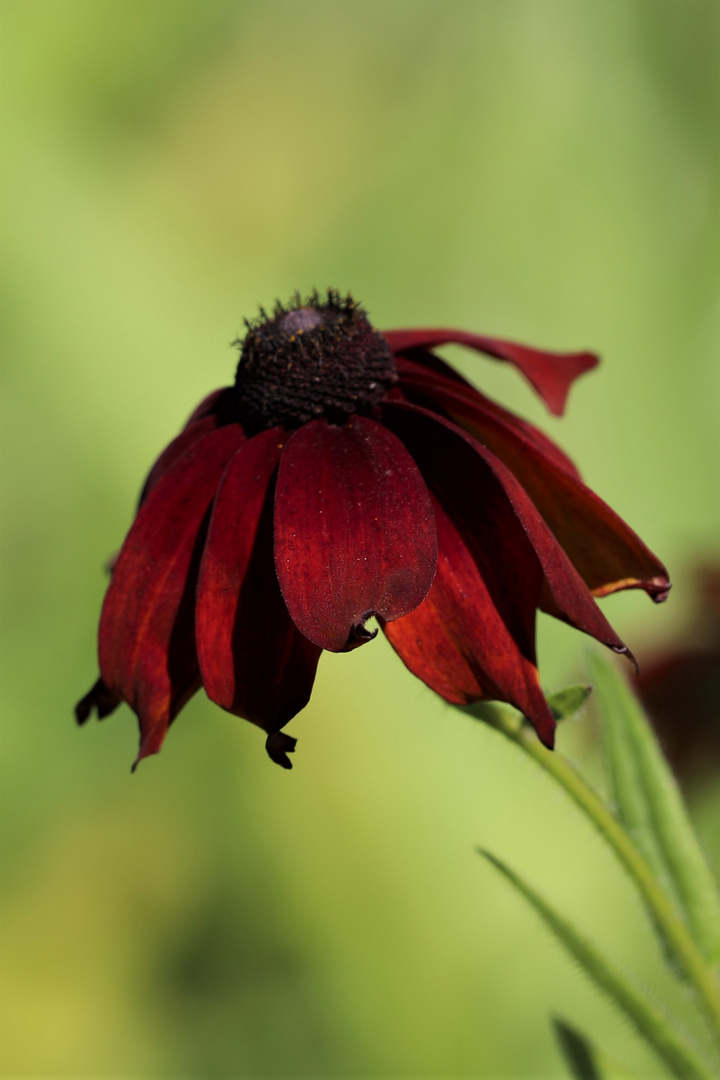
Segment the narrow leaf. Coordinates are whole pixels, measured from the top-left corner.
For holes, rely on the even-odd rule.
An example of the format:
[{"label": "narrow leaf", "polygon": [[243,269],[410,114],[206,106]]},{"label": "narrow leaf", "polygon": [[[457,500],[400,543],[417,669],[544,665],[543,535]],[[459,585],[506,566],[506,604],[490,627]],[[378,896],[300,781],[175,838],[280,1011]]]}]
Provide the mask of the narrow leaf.
[{"label": "narrow leaf", "polygon": [[679,789],[640,703],[620,674],[601,657],[591,656],[592,673],[602,717],[611,795],[617,816],[673,901],[697,947],[708,961],[720,959],[720,899],[715,882],[685,809]]},{"label": "narrow leaf", "polygon": [[596,1052],[585,1036],[559,1019],[553,1019],[555,1032],[562,1052],[572,1075],[577,1080],[607,1080],[607,1075],[603,1071],[597,1060]]},{"label": "narrow leaf", "polygon": [[575,714],[586,702],[591,692],[591,687],[583,684],[568,686],[552,694],[547,695],[547,700],[555,719],[559,721]]},{"label": "narrow leaf", "polygon": [[500,871],[525,898],[598,987],[604,991],[626,1014],[639,1032],[668,1066],[675,1076],[685,1080],[711,1080],[712,1075],[695,1053],[675,1031],[668,1017],[628,980],[626,976],[583,935],[578,931],[529,885],[498,859],[481,848],[480,853]]},{"label": "narrow leaf", "polygon": [[570,1072],[576,1080],[620,1080],[632,1076],[629,1072],[611,1061],[591,1043],[589,1039],[577,1029],[558,1017],[553,1017],[553,1024],[557,1040]]}]

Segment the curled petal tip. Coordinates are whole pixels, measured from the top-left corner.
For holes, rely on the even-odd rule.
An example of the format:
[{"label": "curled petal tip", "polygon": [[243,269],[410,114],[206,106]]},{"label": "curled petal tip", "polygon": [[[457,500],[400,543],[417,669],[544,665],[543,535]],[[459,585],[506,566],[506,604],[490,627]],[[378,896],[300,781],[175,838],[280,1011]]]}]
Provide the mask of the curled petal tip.
[{"label": "curled petal tip", "polygon": [[287,755],[294,752],[297,743],[297,739],[288,735],[281,731],[277,731],[269,734],[266,743],[266,750],[271,760],[283,768],[288,770],[292,768],[292,763]]},{"label": "curled petal tip", "polygon": [[75,707],[74,712],[77,724],[81,726],[85,724],[89,718],[92,708],[92,704],[88,701],[89,695],[87,695],[77,703]]},{"label": "curled petal tip", "polygon": [[665,580],[657,584],[653,583],[654,588],[649,591],[652,600],[656,603],[662,603],[666,601],[672,586],[669,581]]},{"label": "curled petal tip", "polygon": [[374,639],[378,633],[378,629],[369,630],[366,625],[366,620],[371,617],[374,613],[370,612],[362,617],[360,621],[352,627],[345,647],[342,651],[348,652]]},{"label": "curled petal tip", "polygon": [[84,725],[95,709],[98,719],[102,720],[116,709],[120,703],[120,698],[108,688],[102,679],[98,679],[91,689],[77,704],[74,711],[78,725]]}]

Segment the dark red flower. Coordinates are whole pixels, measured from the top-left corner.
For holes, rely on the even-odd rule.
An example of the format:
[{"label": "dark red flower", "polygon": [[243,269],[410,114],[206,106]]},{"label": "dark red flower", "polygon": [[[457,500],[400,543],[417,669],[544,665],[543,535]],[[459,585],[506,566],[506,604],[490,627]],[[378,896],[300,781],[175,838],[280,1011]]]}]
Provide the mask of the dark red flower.
[{"label": "dark red flower", "polygon": [[266,730],[268,754],[286,768],[296,741],[280,731],[309,700],[320,652],[346,652],[372,639],[366,620],[374,615],[407,667],[448,702],[467,703],[487,698],[509,702],[528,716],[545,745],[552,746],[555,722],[540,687],[535,653],[535,621],[538,608],[562,619],[621,653],[629,652],[596,605],[595,597],[628,588],[642,588],[656,601],[665,599],[670,585],[665,568],[621,519],[583,484],[572,461],[540,431],[485,397],[431,351],[436,346],[455,342],[516,365],[554,413],[562,413],[572,380],[598,363],[592,353],[556,354],[450,329],[376,332],[353,300],[330,291],[324,302],[315,294],[247,324],[235,385],[209,395],[158,459],[145,482],[138,514],[115,563],[101,616],[99,636],[100,679],[75,710],[82,724],[94,709],[103,718],[124,699],[139,716],[141,739],[138,760],[159,750],[174,717],[202,684],[212,701]]}]

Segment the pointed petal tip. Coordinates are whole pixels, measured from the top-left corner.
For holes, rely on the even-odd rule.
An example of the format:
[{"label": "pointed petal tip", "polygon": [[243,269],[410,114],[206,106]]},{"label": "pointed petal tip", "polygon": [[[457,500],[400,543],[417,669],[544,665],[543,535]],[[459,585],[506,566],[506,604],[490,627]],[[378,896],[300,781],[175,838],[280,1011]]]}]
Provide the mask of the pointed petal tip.
[{"label": "pointed petal tip", "polygon": [[154,753],[157,753],[157,751],[144,751],[141,749],[132,764],[130,770],[133,775],[137,770],[138,766],[142,760]]},{"label": "pointed petal tip", "polygon": [[288,735],[280,730],[269,734],[266,743],[266,750],[270,758],[274,763],[287,770],[293,769],[292,763],[287,755],[294,752],[297,744],[297,739]]},{"label": "pointed petal tip", "polygon": [[622,647],[611,645],[611,649],[617,654],[625,657],[633,666],[635,670],[635,674],[639,675],[639,667],[637,659],[630,649],[626,646],[622,646]]},{"label": "pointed petal tip", "polygon": [[555,747],[555,737],[556,725],[553,719],[552,726],[548,725],[543,725],[542,729],[537,726],[535,729],[541,742],[548,750],[553,751]]},{"label": "pointed petal tip", "polygon": [[131,774],[135,773],[141,761],[142,761],[148,757],[158,753],[160,749],[160,745],[155,748],[141,748],[131,766]]},{"label": "pointed petal tip", "polygon": [[167,734],[168,724],[161,724],[142,735],[137,756],[131,767],[131,773],[135,772],[140,762],[146,758],[159,753]]}]

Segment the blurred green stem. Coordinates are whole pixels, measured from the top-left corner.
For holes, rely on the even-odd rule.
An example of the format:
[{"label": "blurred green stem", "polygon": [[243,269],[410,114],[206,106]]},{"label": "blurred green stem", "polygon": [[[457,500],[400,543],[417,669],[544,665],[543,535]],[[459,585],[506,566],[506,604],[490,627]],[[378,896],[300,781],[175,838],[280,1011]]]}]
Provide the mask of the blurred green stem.
[{"label": "blurred green stem", "polygon": [[644,859],[639,853],[622,826],[605,804],[568,761],[556,751],[550,751],[543,747],[534,732],[520,715],[496,706],[482,717],[519,746],[557,780],[569,795],[589,817],[612,848],[637,886],[638,890],[664,932],[696,993],[712,1032],[720,1045],[720,990],[711,969],[707,965],[687,930]]}]

